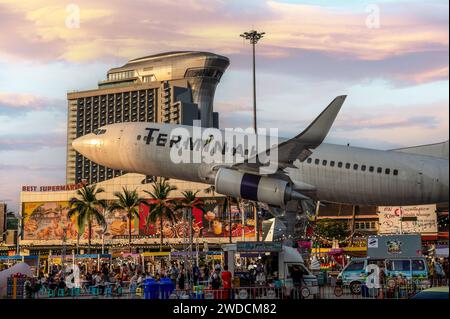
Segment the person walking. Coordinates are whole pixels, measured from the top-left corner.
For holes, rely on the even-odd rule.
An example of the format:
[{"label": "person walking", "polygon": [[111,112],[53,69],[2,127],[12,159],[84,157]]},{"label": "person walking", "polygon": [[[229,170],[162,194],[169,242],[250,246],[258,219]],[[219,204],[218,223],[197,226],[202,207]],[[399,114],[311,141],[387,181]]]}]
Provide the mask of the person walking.
[{"label": "person walking", "polygon": [[431,287],[433,287],[435,286],[436,276],[435,269],[434,265],[433,260],[430,260],[428,264],[429,276],[431,279]]},{"label": "person walking", "polygon": [[221,299],[222,296],[221,295],[219,289],[220,289],[222,285],[221,272],[221,268],[219,264],[218,263],[215,267],[215,269],[212,274],[210,279],[211,287],[214,291],[214,299]]},{"label": "person walking", "polygon": [[178,284],[179,290],[184,290],[185,288],[185,270],[183,265],[182,265],[178,275]]},{"label": "person walking", "polygon": [[303,279],[304,273],[302,267],[295,265],[293,266],[292,267],[291,275],[293,282],[294,286],[297,290],[299,294],[300,298],[302,298],[302,289]]},{"label": "person walking", "polygon": [[205,284],[209,285],[210,273],[210,268],[208,264],[207,263],[204,267],[203,274],[204,274],[203,278],[205,282],[206,281],[208,282]]},{"label": "person walking", "polygon": [[175,262],[174,262],[169,270],[169,276],[172,281],[173,281],[174,285],[176,285],[179,272],[178,268],[176,266]]},{"label": "person walking", "polygon": [[222,283],[224,291],[224,299],[229,299],[231,298],[231,294],[232,282],[231,284],[232,279],[232,275],[230,271],[228,271],[228,266],[226,265],[224,266],[224,270],[221,274]]},{"label": "person walking", "polygon": [[197,286],[200,279],[201,274],[200,271],[199,267],[196,264],[193,268],[193,280],[194,286]]},{"label": "person walking", "polygon": [[434,267],[435,276],[437,280],[437,284],[438,286],[441,284],[442,280],[445,276],[445,274],[443,270],[443,268],[441,264],[437,258],[434,261],[433,267]]}]

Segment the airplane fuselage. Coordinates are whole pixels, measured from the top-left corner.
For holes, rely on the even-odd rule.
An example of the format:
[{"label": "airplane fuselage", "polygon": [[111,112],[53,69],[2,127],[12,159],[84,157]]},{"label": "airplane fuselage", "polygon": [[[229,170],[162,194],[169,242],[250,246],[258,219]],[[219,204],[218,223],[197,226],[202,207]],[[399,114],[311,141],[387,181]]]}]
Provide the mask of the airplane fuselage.
[{"label": "airplane fuselage", "polygon": [[[293,183],[293,188],[311,193],[319,200],[353,204],[384,205],[413,205],[444,202],[448,202],[448,160],[429,156],[417,155],[391,151],[385,151],[321,143],[304,162],[296,160],[291,167],[284,168],[284,173]],[[101,165],[120,170],[196,182],[213,183],[208,174],[216,167],[231,167],[239,160],[238,155],[250,156],[253,152],[245,147],[237,148],[217,139],[179,137],[177,131],[182,130],[192,133],[193,127],[179,125],[150,123],[121,123],[105,126],[74,141],[74,147],[87,158]],[[198,161],[192,160],[202,158],[203,147],[214,145],[212,149],[216,156],[213,162]],[[174,149],[179,145],[190,161],[173,161]],[[219,135],[225,135],[224,131],[214,130]],[[287,139],[278,138],[276,143],[281,143]],[[243,134],[235,133],[238,138]],[[266,136],[257,138],[266,139]]]}]

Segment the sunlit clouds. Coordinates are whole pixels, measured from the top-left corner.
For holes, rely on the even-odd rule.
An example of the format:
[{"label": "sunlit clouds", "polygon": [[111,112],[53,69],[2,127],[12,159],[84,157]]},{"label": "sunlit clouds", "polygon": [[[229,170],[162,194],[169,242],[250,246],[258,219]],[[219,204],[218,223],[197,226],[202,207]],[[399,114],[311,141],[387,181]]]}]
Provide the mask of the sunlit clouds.
[{"label": "sunlit clouds", "polygon": [[437,0],[424,1],[406,0],[397,1],[273,0],[117,0],[99,1],[77,0],[67,2],[56,0],[0,0],[0,157],[0,200],[8,200],[8,204],[17,205],[20,185],[65,183],[67,112],[66,95],[68,91],[96,88],[98,81],[104,79],[109,68],[122,65],[130,59],[168,51],[188,50],[209,51],[229,57],[231,63],[217,88],[214,107],[220,114],[220,127],[249,127],[252,123],[252,101],[251,46],[238,35],[253,28],[267,33],[257,46],[257,95],[259,127],[275,127],[286,137],[297,134],[308,125],[335,96],[344,94],[348,97],[326,141],[385,149],[437,142],[448,139],[449,14],[448,2]]}]

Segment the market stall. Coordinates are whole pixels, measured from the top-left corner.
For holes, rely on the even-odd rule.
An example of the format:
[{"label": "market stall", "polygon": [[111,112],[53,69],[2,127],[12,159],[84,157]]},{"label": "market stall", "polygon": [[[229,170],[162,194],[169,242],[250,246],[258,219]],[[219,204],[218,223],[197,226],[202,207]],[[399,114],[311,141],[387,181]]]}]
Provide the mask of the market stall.
[{"label": "market stall", "polygon": [[27,256],[17,255],[13,255],[11,256],[0,256],[0,271],[3,270],[10,268],[15,265],[21,263],[26,263],[30,268],[32,272],[32,273],[37,275],[39,270],[39,257],[37,256]]},{"label": "market stall", "polygon": [[271,282],[277,277],[279,269],[278,268],[279,255],[282,251],[282,246],[281,242],[239,242],[236,244],[230,244],[224,245],[223,249],[225,253],[225,258],[230,271],[234,274],[235,282],[235,286],[248,286],[256,283],[263,284]]},{"label": "market stall", "polygon": [[105,263],[112,263],[112,255],[108,254],[69,254],[64,256],[60,255],[50,255],[48,258],[49,267],[48,271],[50,272],[53,266],[57,265],[61,266],[64,263],[65,266],[72,264],[74,265],[77,264],[80,269],[84,269],[87,271],[93,271],[91,270],[99,271],[102,264]]},{"label": "market stall", "polygon": [[160,273],[169,266],[170,262],[170,252],[165,251],[167,252],[145,252],[141,254],[142,262],[143,265],[146,272],[154,274],[156,273]]}]

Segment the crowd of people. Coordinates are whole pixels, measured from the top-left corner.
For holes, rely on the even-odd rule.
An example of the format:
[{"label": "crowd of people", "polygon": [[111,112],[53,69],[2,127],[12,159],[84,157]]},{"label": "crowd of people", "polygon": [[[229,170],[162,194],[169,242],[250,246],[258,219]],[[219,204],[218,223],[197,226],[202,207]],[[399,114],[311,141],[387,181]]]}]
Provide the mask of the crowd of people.
[{"label": "crowd of people", "polygon": [[[142,265],[128,262],[118,263],[104,263],[99,267],[90,268],[85,265],[79,265],[79,282],[82,290],[87,293],[95,292],[100,295],[108,294],[113,295],[121,295],[125,291],[129,293],[136,293],[140,288],[142,292],[147,279],[152,279],[158,282],[169,279],[177,291],[192,291],[197,285],[214,290],[231,290],[233,286],[233,274],[229,271],[227,266],[217,262],[209,262],[201,266],[195,265],[191,266],[180,260],[174,260],[152,272],[146,271]],[[41,271],[37,277],[29,279],[25,286],[27,297],[32,298],[39,290],[52,291],[54,296],[63,294],[67,296],[73,286],[67,282],[75,277],[69,272],[64,273],[60,265],[53,265],[48,273]],[[267,280],[264,264],[260,263],[250,263],[245,276],[241,278],[241,286],[263,286],[268,284],[270,280]],[[442,263],[436,258],[430,258],[428,266],[429,278],[432,285],[440,285],[443,280],[448,278],[448,259],[444,259]],[[302,267],[293,266],[289,268],[294,287],[301,287],[304,283],[303,279],[304,273]],[[380,281],[384,284],[388,284],[384,274],[384,266],[380,266]],[[91,287],[97,288],[94,291]]]},{"label": "crowd of people", "polygon": [[[158,282],[165,278],[170,279],[177,290],[187,290],[199,285],[204,285],[212,289],[231,289],[231,282],[232,276],[226,265],[222,267],[220,263],[209,263],[202,267],[195,265],[188,269],[183,262],[173,261],[169,265],[154,273],[146,272],[140,264],[125,263],[118,265],[108,263],[104,263],[99,269],[92,270],[88,270],[86,266],[79,267],[79,283],[82,290],[89,293],[92,291],[91,287],[95,287],[98,294],[101,295],[105,294],[106,288],[110,288],[109,292],[113,295],[119,295],[123,293],[124,288],[128,288],[128,292],[135,292],[143,288],[146,279],[153,279]],[[40,272],[37,278],[30,278],[25,285],[26,295],[31,299],[39,290],[54,291],[53,295],[61,295],[62,290],[65,296],[70,294],[70,288],[75,285],[70,285],[68,281],[75,282],[73,272],[73,270],[65,273],[60,265],[54,265],[48,273]]]}]

